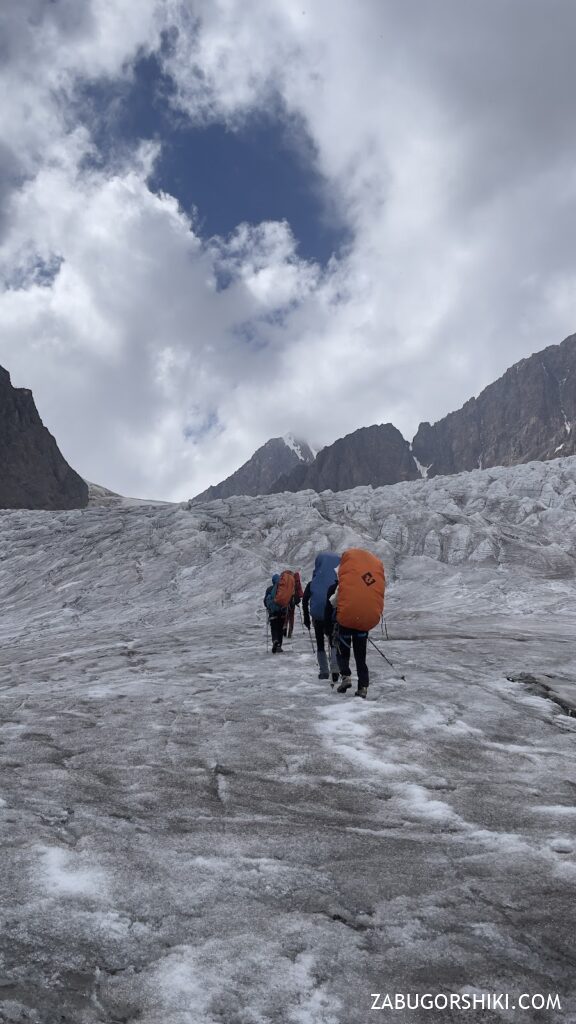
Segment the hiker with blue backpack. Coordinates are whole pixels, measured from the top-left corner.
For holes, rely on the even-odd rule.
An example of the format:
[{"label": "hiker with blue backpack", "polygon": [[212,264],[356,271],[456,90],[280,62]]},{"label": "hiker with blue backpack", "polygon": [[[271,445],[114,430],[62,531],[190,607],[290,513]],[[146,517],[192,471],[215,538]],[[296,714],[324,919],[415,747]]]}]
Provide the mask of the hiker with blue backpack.
[{"label": "hiker with blue backpack", "polygon": [[[328,591],[331,586],[337,582],[335,570],[340,561],[340,556],[334,552],[322,551],[316,557],[312,578],[305,588],[302,602],[304,627],[310,631],[312,624],[316,643],[316,651],[319,670],[318,679],[329,679],[331,672],[333,685],[339,678],[339,670],[336,653],[326,633],[325,624],[325,609]],[[328,640],[329,662],[325,647],[326,638]]]},{"label": "hiker with blue backpack", "polygon": [[272,654],[282,653],[282,643],[292,601],[294,597],[295,587],[294,573],[285,569],[281,574],[273,574],[271,584],[266,590],[263,603],[267,610],[272,642]]}]

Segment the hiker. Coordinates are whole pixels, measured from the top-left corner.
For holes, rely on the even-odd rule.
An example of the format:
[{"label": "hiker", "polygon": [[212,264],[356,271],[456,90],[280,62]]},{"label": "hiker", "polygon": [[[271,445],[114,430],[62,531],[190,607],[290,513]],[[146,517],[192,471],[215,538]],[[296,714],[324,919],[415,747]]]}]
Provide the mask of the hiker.
[{"label": "hiker", "polygon": [[369,685],[369,673],[366,661],[366,654],[369,630],[375,626],[380,619],[383,611],[385,582],[384,568],[381,561],[373,554],[362,549],[349,549],[343,553],[339,566],[336,570],[337,581],[328,588],[325,610],[325,627],[331,634],[336,649],[341,681],[336,692],[345,693],[351,686],[350,654],[353,650],[358,678],[356,696],[366,699]]},{"label": "hiker", "polygon": [[264,598],[264,604],[267,610],[272,640],[272,654],[282,653],[282,642],[291,600],[294,595],[295,584],[294,575],[291,571],[285,570],[280,574],[273,574],[272,583],[267,589]]},{"label": "hiker", "polygon": [[291,638],[293,633],[295,613],[295,607],[300,605],[303,595],[303,591],[300,574],[297,570],[294,574],[295,587],[294,594],[289,607],[287,620],[284,630],[284,636]]},{"label": "hiker", "polygon": [[[305,588],[302,602],[304,627],[309,630],[313,624],[316,643],[316,650],[319,669],[318,679],[329,679],[332,672],[332,685],[339,680],[339,669],[335,650],[330,641],[330,635],[325,633],[325,608],[328,589],[336,582],[335,568],[339,565],[340,556],[334,552],[324,551],[316,556],[314,569],[312,578]],[[328,635],[330,664],[325,649],[325,635]]]}]

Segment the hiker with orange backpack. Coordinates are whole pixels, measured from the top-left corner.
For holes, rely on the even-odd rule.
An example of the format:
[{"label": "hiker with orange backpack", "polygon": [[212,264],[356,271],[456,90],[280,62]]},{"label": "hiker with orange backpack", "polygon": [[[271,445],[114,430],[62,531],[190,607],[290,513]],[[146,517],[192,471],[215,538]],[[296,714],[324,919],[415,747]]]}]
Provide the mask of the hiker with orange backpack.
[{"label": "hiker with orange backpack", "polygon": [[272,578],[272,584],[267,588],[264,599],[264,604],[267,610],[272,640],[272,654],[282,653],[282,640],[291,602],[294,596],[295,584],[294,575],[290,570],[285,570],[280,574],[274,574]]},{"label": "hiker with orange backpack", "polygon": [[366,699],[369,683],[369,673],[366,661],[367,644],[369,631],[379,622],[383,612],[385,584],[384,566],[378,557],[363,549],[352,548],[343,552],[337,571],[337,581],[328,589],[325,613],[326,625],[331,630],[336,649],[341,678],[337,691],[344,694],[351,686],[350,655],[353,650],[358,678],[356,696]]},{"label": "hiker with orange backpack", "polygon": [[[334,552],[322,551],[316,556],[314,569],[312,578],[305,588],[303,598],[303,620],[305,628],[309,630],[313,624],[316,646],[316,651],[319,670],[318,679],[329,679],[332,672],[332,683],[338,682],[339,670],[335,650],[330,642],[331,624],[328,632],[325,627],[325,608],[328,590],[337,580],[335,570],[339,563],[341,557]],[[325,648],[326,636],[328,640],[330,663]]]},{"label": "hiker with orange backpack", "polygon": [[296,606],[300,605],[303,595],[303,591],[300,573],[295,570],[294,575],[295,587],[293,596],[291,600],[285,627],[284,626],[283,635],[291,639],[294,626],[295,610]]}]

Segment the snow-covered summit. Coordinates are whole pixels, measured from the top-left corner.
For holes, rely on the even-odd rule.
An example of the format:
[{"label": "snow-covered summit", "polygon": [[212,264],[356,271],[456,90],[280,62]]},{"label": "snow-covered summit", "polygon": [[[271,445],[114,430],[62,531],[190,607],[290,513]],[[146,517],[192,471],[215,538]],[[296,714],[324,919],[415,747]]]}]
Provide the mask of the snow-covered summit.
[{"label": "snow-covered summit", "polygon": [[319,449],[314,449],[305,441],[296,439],[293,434],[289,433],[284,435],[282,439],[289,449],[293,451],[301,462],[308,463],[314,460]]}]

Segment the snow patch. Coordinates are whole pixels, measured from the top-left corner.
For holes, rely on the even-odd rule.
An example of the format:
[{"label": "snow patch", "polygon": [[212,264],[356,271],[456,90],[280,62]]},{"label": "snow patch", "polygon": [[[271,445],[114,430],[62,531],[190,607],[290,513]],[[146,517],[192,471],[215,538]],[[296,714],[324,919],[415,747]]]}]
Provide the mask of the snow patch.
[{"label": "snow patch", "polygon": [[428,479],[428,473],[432,466],[432,463],[427,466],[422,465],[417,458],[413,455],[414,462],[415,462],[420,475],[422,479]]},{"label": "snow patch", "polygon": [[374,715],[379,720],[385,716],[385,709],[380,707],[357,705],[349,706],[349,701],[341,701],[336,705],[327,709],[319,707],[320,719],[315,728],[323,742],[340,758],[345,758],[359,768],[386,777],[394,777],[413,771],[413,767],[403,762],[396,763],[392,760],[383,758],[381,753],[371,749],[372,728],[374,724]]},{"label": "snow patch", "polygon": [[411,782],[409,783],[394,784],[392,788],[397,795],[398,801],[409,817],[427,820],[431,822],[457,824],[463,826],[467,823],[446,803],[430,796],[428,792],[423,786]]},{"label": "snow patch", "polygon": [[302,442],[295,439],[295,437],[290,433],[283,436],[283,440],[287,447],[294,452],[300,461],[308,461],[302,451]]},{"label": "snow patch", "polygon": [[85,864],[82,855],[59,847],[39,846],[35,848],[41,859],[40,869],[44,884],[48,890],[62,896],[86,896],[90,897],[103,896],[106,891],[105,875],[101,870],[89,864]]},{"label": "snow patch", "polygon": [[569,816],[576,815],[576,806],[568,805],[535,805],[532,809],[533,811],[546,814],[564,816]]},{"label": "snow patch", "polygon": [[571,430],[571,423],[568,419],[564,407],[560,404],[560,411],[563,418],[565,430],[568,435]]}]

